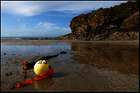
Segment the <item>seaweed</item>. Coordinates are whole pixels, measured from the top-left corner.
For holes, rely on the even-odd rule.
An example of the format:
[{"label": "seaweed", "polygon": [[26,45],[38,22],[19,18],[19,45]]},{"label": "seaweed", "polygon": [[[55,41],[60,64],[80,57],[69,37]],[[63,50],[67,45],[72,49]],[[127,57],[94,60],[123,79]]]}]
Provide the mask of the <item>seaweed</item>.
[{"label": "seaweed", "polygon": [[[33,69],[34,66],[37,61],[42,60],[48,60],[52,58],[56,57],[60,54],[54,54],[56,55],[43,56],[35,58],[30,61],[29,62],[25,61],[22,62],[23,70],[26,70]],[[59,53],[61,54],[66,54],[68,52],[63,51],[61,52]]]}]

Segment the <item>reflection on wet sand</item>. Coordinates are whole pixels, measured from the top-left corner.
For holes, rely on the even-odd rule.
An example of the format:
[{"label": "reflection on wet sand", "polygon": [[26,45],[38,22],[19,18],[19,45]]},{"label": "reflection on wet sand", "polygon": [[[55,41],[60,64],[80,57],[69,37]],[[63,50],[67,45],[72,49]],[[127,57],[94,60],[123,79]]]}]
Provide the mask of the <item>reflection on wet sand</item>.
[{"label": "reflection on wet sand", "polygon": [[46,91],[48,87],[52,85],[54,82],[52,78],[48,78],[50,79],[46,79],[42,81],[35,81],[33,84],[34,88],[38,91]]},{"label": "reflection on wet sand", "polygon": [[66,76],[67,74],[63,72],[56,72],[53,74],[53,78],[60,78]]},{"label": "reflection on wet sand", "polygon": [[34,88],[38,91],[47,91],[48,88],[55,83],[54,79],[62,78],[63,77],[67,75],[66,73],[60,72],[55,72],[53,76],[53,78],[49,78],[41,81],[35,81],[33,84]]},{"label": "reflection on wet sand", "polygon": [[105,44],[99,44],[89,43],[83,44],[85,43],[72,43],[73,59],[77,61],[78,63],[83,64],[90,64],[96,67],[105,69],[119,71],[120,73],[131,74],[138,74],[138,63],[139,57],[138,46],[119,45]]}]

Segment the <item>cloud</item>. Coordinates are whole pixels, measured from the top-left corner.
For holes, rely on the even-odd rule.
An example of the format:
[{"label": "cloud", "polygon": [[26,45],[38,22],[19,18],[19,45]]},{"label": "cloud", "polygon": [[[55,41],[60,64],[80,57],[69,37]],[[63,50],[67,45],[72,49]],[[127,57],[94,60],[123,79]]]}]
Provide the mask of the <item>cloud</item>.
[{"label": "cloud", "polygon": [[72,13],[79,12],[81,13],[82,11],[89,10],[97,9],[103,7],[109,7],[115,5],[117,5],[121,3],[125,2],[127,1],[2,1],[1,4],[2,8],[2,12],[10,13],[15,14],[26,16],[33,16],[38,15],[45,12],[54,11],[71,11]]},{"label": "cloud", "polygon": [[[27,25],[23,25],[15,29],[11,29],[12,34],[11,32],[10,34],[10,36],[25,37],[23,36],[28,37],[41,37],[39,36],[44,37],[56,37],[61,35],[65,35],[66,34],[71,33],[71,31],[69,27],[64,27],[57,25],[57,24],[45,21],[46,22],[40,22],[34,25],[32,26],[34,27],[28,28]],[[4,29],[3,28],[2,35],[3,36],[9,36],[9,34],[6,33],[9,33],[8,30]]]},{"label": "cloud", "polygon": [[64,35],[70,33],[71,33],[71,31],[69,27],[63,27],[59,26],[56,24],[50,22],[44,21],[46,22],[40,22],[35,26],[34,31],[35,29],[37,33],[38,31],[40,35],[41,32],[43,36],[45,31],[46,35],[44,36],[51,36],[49,37],[54,36]]},{"label": "cloud", "polygon": [[17,14],[25,16],[33,16],[41,12],[40,9],[41,11],[40,6],[34,5],[33,6],[31,2],[17,1],[2,1],[2,5],[1,3],[2,7],[2,12],[13,13],[13,14]]}]

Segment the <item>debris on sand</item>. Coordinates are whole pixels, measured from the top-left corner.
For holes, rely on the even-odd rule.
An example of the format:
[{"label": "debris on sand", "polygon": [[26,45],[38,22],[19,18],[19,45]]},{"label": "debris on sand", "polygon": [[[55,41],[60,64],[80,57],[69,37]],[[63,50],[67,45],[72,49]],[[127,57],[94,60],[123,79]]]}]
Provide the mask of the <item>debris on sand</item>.
[{"label": "debris on sand", "polygon": [[6,55],[6,53],[3,54]]},{"label": "debris on sand", "polygon": [[49,60],[50,58],[57,57],[59,54],[56,55],[48,56],[39,57],[38,59],[38,57],[33,59],[29,62],[25,61],[22,62],[22,66],[23,70],[26,70],[33,69],[34,66],[37,61],[42,60]]},{"label": "debris on sand", "polygon": [[5,73],[6,76],[10,76],[14,73],[10,72],[9,73]]},{"label": "debris on sand", "polygon": [[66,54],[67,52],[66,51],[62,51],[62,52],[59,53],[61,54]]},{"label": "debris on sand", "polygon": [[48,60],[52,58],[56,57],[60,54],[66,54],[68,52],[65,51],[63,51],[58,54],[48,56],[36,57],[32,59],[30,60],[32,61],[26,62],[28,61],[24,61],[23,60],[22,65],[23,70],[26,70],[33,69],[34,66],[37,61],[42,60]]}]

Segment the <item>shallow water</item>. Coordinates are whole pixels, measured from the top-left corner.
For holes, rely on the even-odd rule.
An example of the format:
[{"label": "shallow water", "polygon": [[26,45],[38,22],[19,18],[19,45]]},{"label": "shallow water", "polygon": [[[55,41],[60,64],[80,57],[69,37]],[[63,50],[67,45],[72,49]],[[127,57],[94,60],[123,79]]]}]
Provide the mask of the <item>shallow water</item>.
[{"label": "shallow water", "polygon": [[[39,41],[37,41],[41,43],[40,44],[34,44],[30,41],[27,45],[26,42],[25,42],[21,44],[17,44],[16,42],[8,43],[2,43],[1,52],[1,87],[2,91],[138,91],[139,87],[138,71],[139,67],[138,68],[139,60],[139,51],[138,53],[139,48],[138,44],[133,44],[126,42],[122,43],[106,43],[84,42],[78,42],[52,41],[45,41],[50,43],[44,43],[44,44]],[[24,60],[30,61],[33,57],[38,56],[43,56],[59,54],[62,50],[68,52],[65,54],[61,54],[58,56],[49,60],[49,64],[55,69],[54,77],[53,78],[35,82],[31,85],[20,89],[11,90],[10,88],[15,82],[23,80],[23,75],[20,63]],[[32,70],[28,71],[27,78],[31,78],[36,75],[34,73]],[[7,77],[5,74],[11,72],[13,73]]]}]

